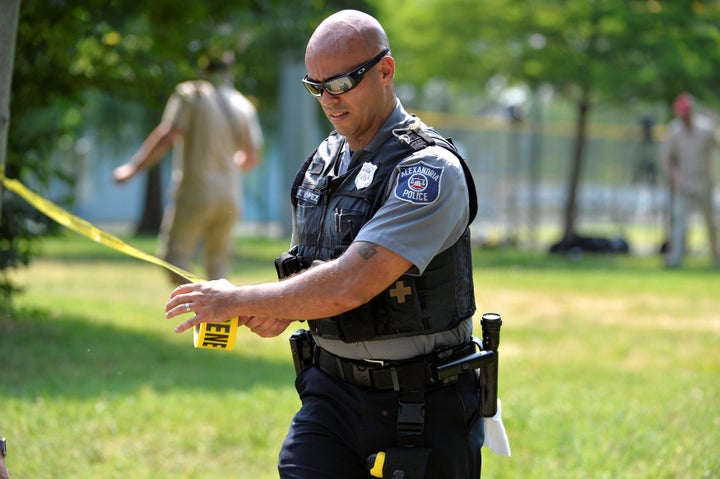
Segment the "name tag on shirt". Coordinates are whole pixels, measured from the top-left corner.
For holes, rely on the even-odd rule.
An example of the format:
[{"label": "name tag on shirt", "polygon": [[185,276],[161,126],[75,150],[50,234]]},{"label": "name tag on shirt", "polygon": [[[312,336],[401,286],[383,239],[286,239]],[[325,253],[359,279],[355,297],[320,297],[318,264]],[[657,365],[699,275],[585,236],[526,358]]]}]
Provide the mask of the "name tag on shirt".
[{"label": "name tag on shirt", "polygon": [[301,186],[297,190],[296,194],[296,198],[311,204],[316,205],[319,203],[321,197],[320,193],[316,191],[311,189],[305,188]]}]

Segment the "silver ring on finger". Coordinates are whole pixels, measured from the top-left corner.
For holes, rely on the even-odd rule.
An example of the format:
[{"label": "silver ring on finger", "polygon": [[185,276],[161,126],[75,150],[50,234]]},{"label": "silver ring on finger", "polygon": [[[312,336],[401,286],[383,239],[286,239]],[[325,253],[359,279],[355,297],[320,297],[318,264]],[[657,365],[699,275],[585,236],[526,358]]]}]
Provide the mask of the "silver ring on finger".
[{"label": "silver ring on finger", "polygon": [[191,303],[185,303],[185,310],[186,312],[190,312],[191,311],[190,304]]}]

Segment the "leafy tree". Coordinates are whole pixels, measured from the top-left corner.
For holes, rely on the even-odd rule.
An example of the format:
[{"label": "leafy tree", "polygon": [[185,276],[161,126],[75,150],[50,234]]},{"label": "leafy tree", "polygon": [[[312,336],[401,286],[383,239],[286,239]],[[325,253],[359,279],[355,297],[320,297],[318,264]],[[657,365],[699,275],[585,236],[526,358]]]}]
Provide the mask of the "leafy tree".
[{"label": "leafy tree", "polygon": [[424,0],[388,3],[377,0],[379,12],[400,51],[409,57],[403,61],[402,80],[418,85],[436,77],[462,91],[475,90],[493,77],[502,76],[512,82],[523,83],[534,89],[546,83],[574,103],[577,114],[573,154],[563,221],[563,240],[576,236],[576,214],[578,190],[582,174],[587,122],[593,108],[600,104],[623,104],[634,101],[668,101],[679,92],[687,89],[700,97],[717,98],[720,82],[716,72],[720,70],[720,5],[715,1],[662,2],[658,0],[590,0],[579,2],[560,0],[458,0],[450,3],[440,0]]},{"label": "leafy tree", "polygon": [[[94,127],[106,139],[120,138],[129,119],[119,108],[123,105],[140,105],[144,112],[140,123],[146,131],[160,118],[162,108],[172,87],[180,81],[194,78],[199,66],[224,50],[236,52],[235,73],[238,87],[258,102],[262,117],[272,123],[278,88],[279,72],[282,58],[302,59],[305,42],[318,22],[331,11],[343,8],[363,8],[365,3],[346,0],[240,0],[232,3],[219,0],[188,0],[179,5],[176,1],[162,0],[139,2],[132,0],[25,0],[20,7],[10,109],[13,115],[9,130],[6,177],[20,179],[41,193],[51,178],[73,183],[74,178],[66,165],[51,163],[51,152],[71,147],[92,118]],[[29,262],[33,252],[33,240],[53,226],[20,199],[4,191],[0,222],[0,273]],[[148,175],[147,192],[156,194],[156,201],[146,201],[146,211],[154,207],[159,218],[160,176],[156,173]],[[0,14],[4,15],[5,9],[17,0],[2,0]],[[8,284],[8,298],[12,289]]]}]

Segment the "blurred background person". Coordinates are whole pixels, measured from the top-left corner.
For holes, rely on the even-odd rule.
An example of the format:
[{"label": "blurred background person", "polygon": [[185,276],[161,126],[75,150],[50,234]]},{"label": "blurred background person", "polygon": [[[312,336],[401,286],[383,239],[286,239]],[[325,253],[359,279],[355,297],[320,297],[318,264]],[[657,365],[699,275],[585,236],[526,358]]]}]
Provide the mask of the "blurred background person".
[{"label": "blurred background person", "polygon": [[[226,53],[219,59],[210,61],[202,70],[204,78],[178,84],[168,100],[161,121],[128,162],[116,168],[113,173],[116,183],[123,183],[139,172],[152,166],[174,145],[170,203],[165,207],[159,237],[159,254],[165,261],[189,271],[195,251],[202,245],[207,279],[227,278],[233,253],[233,229],[240,216],[241,185],[240,174],[256,166],[261,161],[263,137],[256,110],[252,103],[233,86],[230,69],[234,59],[232,54]],[[171,272],[171,280],[177,284],[185,283],[185,279]]]},{"label": "blurred background person", "polygon": [[678,95],[673,104],[674,119],[668,125],[662,152],[662,165],[670,183],[671,193],[670,224],[669,244],[665,254],[665,266],[671,268],[680,266],[686,250],[687,224],[689,216],[697,209],[702,213],[707,231],[711,257],[715,267],[720,267],[720,257],[713,199],[716,169],[715,155],[720,147],[720,138],[709,118],[695,112],[693,96],[685,92]]}]

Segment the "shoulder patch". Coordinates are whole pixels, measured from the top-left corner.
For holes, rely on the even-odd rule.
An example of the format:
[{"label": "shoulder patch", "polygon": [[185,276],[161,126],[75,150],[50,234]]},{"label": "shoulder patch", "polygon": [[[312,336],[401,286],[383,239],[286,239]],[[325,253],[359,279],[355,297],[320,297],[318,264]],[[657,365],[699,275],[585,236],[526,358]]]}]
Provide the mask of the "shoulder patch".
[{"label": "shoulder patch", "polygon": [[440,167],[432,167],[421,161],[415,164],[400,167],[394,190],[394,194],[398,199],[415,204],[429,204],[434,202],[438,198],[440,185],[440,181],[444,168]]}]

